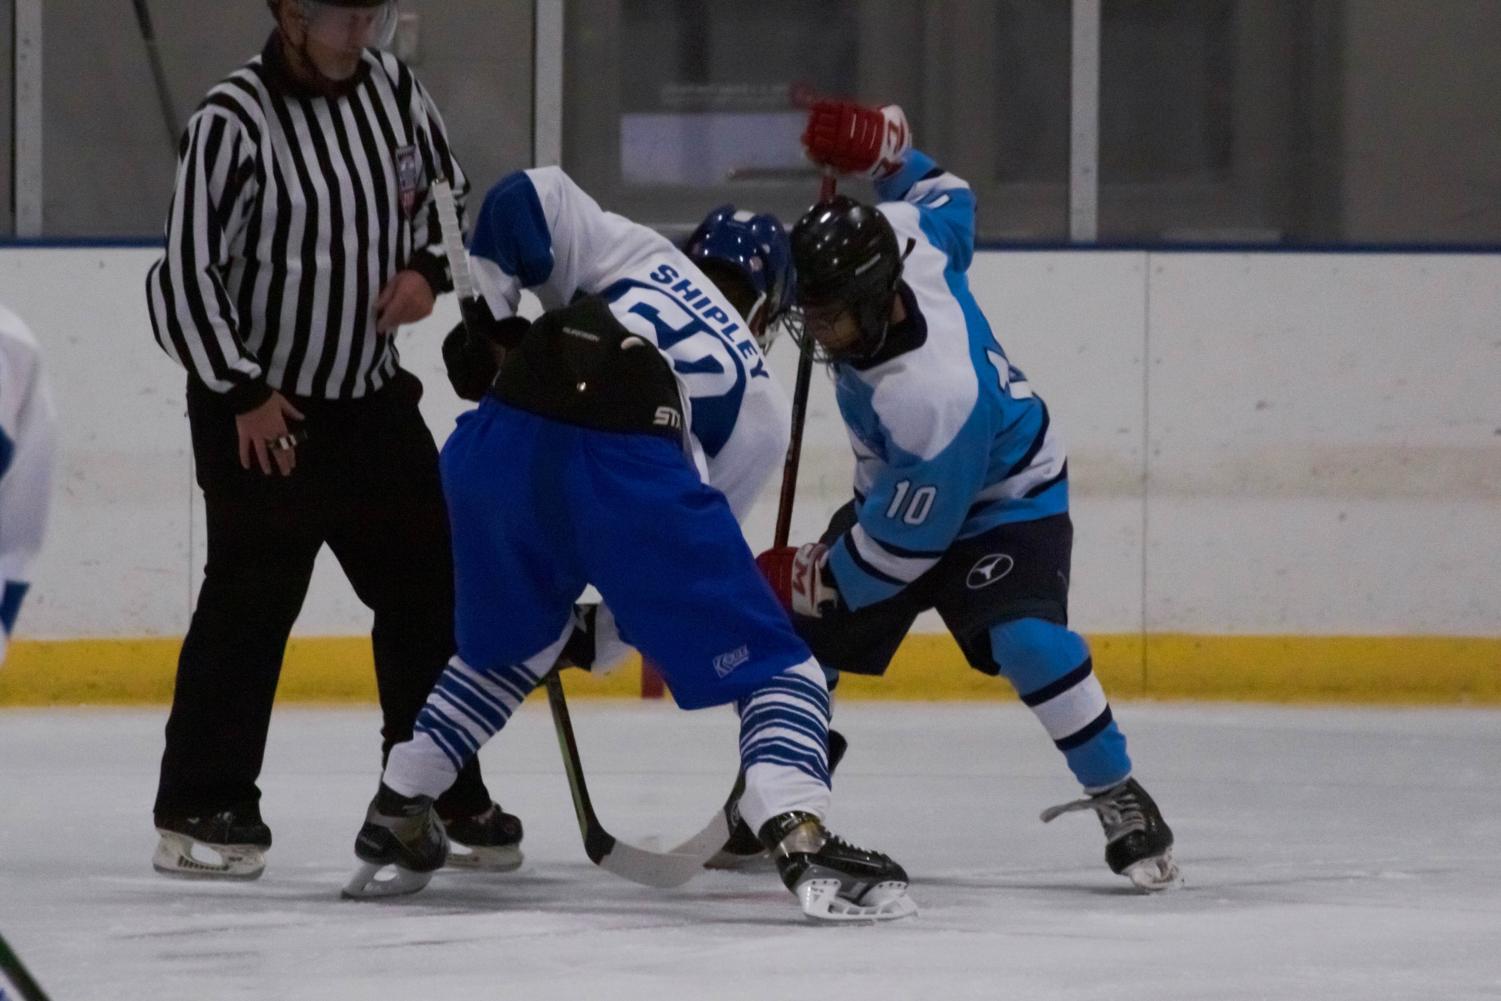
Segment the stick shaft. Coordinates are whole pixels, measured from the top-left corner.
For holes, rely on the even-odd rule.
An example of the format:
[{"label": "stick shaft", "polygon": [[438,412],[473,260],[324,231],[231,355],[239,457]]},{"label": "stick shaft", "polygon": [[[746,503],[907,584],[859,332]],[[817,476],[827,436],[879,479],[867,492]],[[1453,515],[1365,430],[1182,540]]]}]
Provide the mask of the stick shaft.
[{"label": "stick shaft", "polygon": [[[796,487],[813,363],[812,344],[804,337],[798,363],[792,403],[790,440],[785,460],[773,544],[779,548],[788,545]],[[820,184],[820,202],[827,202],[833,199],[836,191],[836,175],[832,169],[825,167]]]},{"label": "stick shaft", "polygon": [[167,134],[169,148],[175,156],[182,130],[157,45],[147,0],[133,0],[141,36],[145,46],[161,113],[164,130]]},{"label": "stick shaft", "polygon": [[20,1001],[48,1001],[48,997],[16,956],[4,939],[0,936],[0,979],[8,980],[19,993]]},{"label": "stick shaft", "polygon": [[461,301],[475,300],[476,293],[452,188],[447,180],[438,180],[432,186],[433,197],[437,209],[445,254],[448,261],[455,290]]}]

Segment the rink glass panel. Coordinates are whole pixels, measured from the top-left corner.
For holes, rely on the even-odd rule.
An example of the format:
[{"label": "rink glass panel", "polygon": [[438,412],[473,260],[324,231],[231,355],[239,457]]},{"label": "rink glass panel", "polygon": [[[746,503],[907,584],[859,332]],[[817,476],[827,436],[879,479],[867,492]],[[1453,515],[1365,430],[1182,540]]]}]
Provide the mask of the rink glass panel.
[{"label": "rink glass panel", "polygon": [[[1099,239],[1153,245],[1205,241],[1279,245],[1395,243],[1476,246],[1501,244],[1501,74],[1492,55],[1501,48],[1501,5],[1461,0],[1102,0],[1100,7]],[[564,165],[608,207],[679,233],[715,204],[729,200],[795,217],[812,197],[816,181],[798,154],[799,115],[786,99],[791,83],[867,101],[899,101],[912,117],[918,142],[976,186],[981,240],[1008,244],[1066,239],[1072,5],[1064,0],[942,0],[905,4],[871,0],[763,0],[567,0],[565,28]],[[93,0],[47,0],[43,5],[44,232],[48,237],[159,237],[173,181],[174,155],[131,4],[102,12]],[[532,161],[534,2],[460,3],[401,0],[420,25],[407,56],[442,108],[456,150],[481,187]],[[211,85],[260,49],[271,21],[259,2],[221,4],[207,20],[195,0],[149,0],[165,74],[180,119],[185,119]],[[13,39],[0,33],[0,147],[14,153]],[[14,232],[12,177],[0,178],[0,236]],[[16,0],[0,0],[0,24],[11,25]],[[848,191],[869,196],[869,186],[850,181]]]}]

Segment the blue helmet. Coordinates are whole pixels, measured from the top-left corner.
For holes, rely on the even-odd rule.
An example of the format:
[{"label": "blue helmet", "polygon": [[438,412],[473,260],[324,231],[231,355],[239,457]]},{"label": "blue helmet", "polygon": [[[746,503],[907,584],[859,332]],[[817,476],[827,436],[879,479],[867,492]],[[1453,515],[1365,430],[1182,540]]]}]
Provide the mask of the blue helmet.
[{"label": "blue helmet", "polygon": [[766,348],[779,324],[795,301],[796,279],[789,239],[780,221],[769,213],[754,214],[725,204],[710,212],[683,246],[687,256],[696,263],[716,261],[730,265],[745,278],[753,291],[762,298],[758,305],[764,312],[765,324],[761,347]]}]

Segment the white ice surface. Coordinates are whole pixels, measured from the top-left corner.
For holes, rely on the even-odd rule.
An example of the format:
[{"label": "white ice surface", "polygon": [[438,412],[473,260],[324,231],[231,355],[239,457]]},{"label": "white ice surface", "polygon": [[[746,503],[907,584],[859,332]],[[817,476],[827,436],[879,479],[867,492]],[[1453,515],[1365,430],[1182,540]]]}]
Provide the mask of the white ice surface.
[{"label": "white ice surface", "polygon": [[[0,929],[55,999],[211,999],[648,999],[1101,999],[1295,999],[1360,1000],[1501,998],[1501,712],[1478,710],[1326,710],[1135,704],[1118,706],[1142,778],[1175,828],[1186,887],[1160,896],[1141,896],[1103,866],[1099,825],[1086,813],[1041,825],[1037,812],[1076,793],[1059,757],[1027,711],[1016,705],[846,704],[837,713],[852,746],[836,782],[833,828],[906,864],[922,913],[907,922],[873,927],[811,927],[772,874],[709,874],[672,893],[636,888],[594,868],[583,856],[545,707],[532,701],[482,755],[492,791],[527,823],[527,865],[508,877],[443,872],[421,895],[398,902],[341,902],[337,892],[352,868],[351,841],[376,783],[374,711],[279,709],[263,776],[264,811],[277,840],[264,878],[248,885],[172,880],[152,873],[150,812],[164,711],[0,711]],[[637,842],[696,831],[723,796],[733,772],[734,720],[724,711],[687,714],[659,705],[580,703],[574,716],[598,809],[607,826]]]}]

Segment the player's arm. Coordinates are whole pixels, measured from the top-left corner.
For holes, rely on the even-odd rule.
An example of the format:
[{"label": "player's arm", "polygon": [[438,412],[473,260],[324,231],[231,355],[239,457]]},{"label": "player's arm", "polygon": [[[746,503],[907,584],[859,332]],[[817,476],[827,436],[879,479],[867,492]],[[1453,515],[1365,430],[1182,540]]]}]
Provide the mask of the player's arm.
[{"label": "player's arm", "polygon": [[844,605],[853,610],[890,598],[931,569],[953,543],[983,481],[985,450],[976,435],[962,434],[938,455],[925,460],[910,455],[884,467],[863,498],[857,498],[857,521],[829,547],[827,566],[831,586],[837,590]]},{"label": "player's arm", "polygon": [[534,291],[546,309],[568,305],[578,293],[600,293],[603,276],[636,246],[660,240],[652,231],[605,211],[559,167],[544,167],[509,174],[489,190],[476,217],[470,248],[477,286],[497,318],[514,314],[522,288]]},{"label": "player's arm", "polygon": [[988,430],[981,412],[973,412],[956,428],[942,401],[914,402],[943,443],[935,447],[906,449],[892,445],[888,461],[880,464],[863,497],[857,494],[856,523],[830,545],[819,543],[768,551],[757,560],[785,607],[802,615],[822,615],[834,610],[856,610],[894,596],[931,569],[954,542],[985,476]]},{"label": "player's arm", "polygon": [[967,271],[974,254],[976,201],[967,182],[942,168],[927,153],[912,149],[896,173],[876,181],[876,191],[883,201],[904,201],[917,206],[929,238],[947,254],[952,269],[962,272]]},{"label": "player's arm", "polygon": [[40,372],[38,358],[32,345],[0,335],[0,661],[29,585],[29,565],[40,549],[48,514],[55,449],[55,425],[51,400]]},{"label": "player's arm", "polygon": [[902,109],[894,104],[878,108],[842,101],[818,101],[810,108],[808,123],[802,140],[811,160],[842,172],[860,174],[871,179],[882,201],[903,201],[917,206],[930,239],[947,254],[953,269],[966,271],[974,254],[975,198],[967,182],[939,167],[929,155],[913,149],[911,130]]},{"label": "player's arm", "polygon": [[264,403],[272,395],[260,365],[244,345],[237,311],[221,277],[229,262],[231,246],[245,222],[250,190],[254,184],[253,140],[238,117],[218,105],[206,104],[190,121],[184,140],[166,232],[166,253],[148,272],[146,290],[155,337],[162,349],[211,390],[224,395],[236,413],[245,413]]}]

